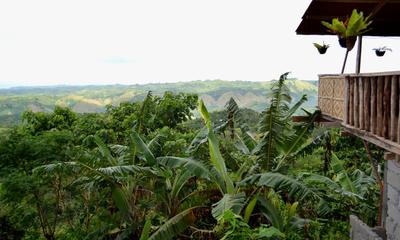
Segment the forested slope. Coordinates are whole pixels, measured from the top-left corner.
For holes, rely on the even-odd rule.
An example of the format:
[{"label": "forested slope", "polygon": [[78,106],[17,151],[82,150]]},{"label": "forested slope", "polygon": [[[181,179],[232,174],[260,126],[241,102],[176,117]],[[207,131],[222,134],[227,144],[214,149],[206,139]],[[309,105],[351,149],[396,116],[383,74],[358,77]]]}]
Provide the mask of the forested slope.
[{"label": "forested slope", "polygon": [[[233,81],[212,80],[208,81],[199,81],[172,83],[137,85],[118,85],[96,86],[64,86],[42,87],[19,87],[7,89],[0,89],[0,125],[9,125],[17,122],[20,118],[20,114],[25,110],[29,109],[35,112],[42,111],[48,112],[53,110],[56,105],[65,107],[69,107],[74,111],[79,113],[94,112],[105,112],[105,105],[117,105],[122,102],[133,102],[143,100],[148,91],[152,91],[154,95],[161,95],[166,91],[191,93],[195,93],[200,96],[211,111],[224,109],[223,108],[226,103],[232,96],[241,108],[249,108],[258,111],[262,111],[268,102],[268,95],[272,81],[263,82]],[[292,93],[294,99],[299,99],[303,94],[307,94],[308,98],[308,102],[303,106],[306,108],[311,108],[317,105],[317,89],[316,82],[296,80],[288,80],[288,86]]]}]

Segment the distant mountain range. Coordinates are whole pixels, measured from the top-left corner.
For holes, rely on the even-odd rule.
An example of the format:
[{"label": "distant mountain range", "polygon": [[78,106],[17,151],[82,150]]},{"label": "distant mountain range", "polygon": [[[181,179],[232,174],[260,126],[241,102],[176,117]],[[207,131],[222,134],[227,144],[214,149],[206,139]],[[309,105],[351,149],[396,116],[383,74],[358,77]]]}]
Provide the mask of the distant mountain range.
[{"label": "distant mountain range", "polygon": [[[273,81],[260,82],[238,81],[209,80],[205,81],[199,81],[171,83],[136,85],[109,85],[87,86],[60,86],[38,87],[16,87],[5,89],[0,89],[0,125],[9,125],[18,122],[20,116],[23,111],[30,109],[33,111],[52,111],[55,105],[67,106],[80,113],[91,112],[103,112],[107,104],[117,105],[122,102],[130,102],[142,100],[148,91],[152,91],[154,95],[161,95],[166,91],[192,93],[198,94],[204,101],[210,111],[223,109],[227,101],[232,97],[236,100],[240,107],[261,111],[267,106],[269,97],[268,95]],[[309,101],[303,106],[306,108],[314,108],[317,104],[317,81],[288,80],[287,83],[292,93],[294,100],[299,99],[303,94],[307,94]]]}]

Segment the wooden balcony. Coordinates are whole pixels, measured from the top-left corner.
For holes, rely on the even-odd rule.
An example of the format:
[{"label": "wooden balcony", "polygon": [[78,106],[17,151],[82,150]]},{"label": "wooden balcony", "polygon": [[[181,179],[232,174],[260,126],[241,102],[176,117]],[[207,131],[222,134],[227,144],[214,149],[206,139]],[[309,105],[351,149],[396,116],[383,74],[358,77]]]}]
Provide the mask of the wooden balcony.
[{"label": "wooden balcony", "polygon": [[399,115],[400,95],[400,72],[383,72],[379,73],[354,74],[334,75],[320,75],[319,80],[319,84],[318,105],[324,117],[332,120],[339,121],[345,130],[383,148],[396,154],[400,154],[400,120]]}]

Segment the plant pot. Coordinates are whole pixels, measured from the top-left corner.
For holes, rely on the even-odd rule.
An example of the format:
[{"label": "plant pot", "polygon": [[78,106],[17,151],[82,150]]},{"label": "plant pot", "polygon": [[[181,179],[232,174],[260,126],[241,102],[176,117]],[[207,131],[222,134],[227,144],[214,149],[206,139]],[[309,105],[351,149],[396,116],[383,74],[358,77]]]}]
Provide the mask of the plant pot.
[{"label": "plant pot", "polygon": [[319,53],[321,54],[325,54],[328,48],[326,47],[320,47],[322,48],[317,48]]},{"label": "plant pot", "polygon": [[384,56],[384,55],[386,51],[375,50],[376,56],[380,57]]},{"label": "plant pot", "polygon": [[338,36],[339,45],[343,48],[346,48],[346,38],[345,38]]},{"label": "plant pot", "polygon": [[340,36],[338,36],[338,40],[341,47],[346,48],[347,48],[348,51],[351,51],[353,48],[357,39],[357,37],[356,36],[352,37],[344,38]]}]

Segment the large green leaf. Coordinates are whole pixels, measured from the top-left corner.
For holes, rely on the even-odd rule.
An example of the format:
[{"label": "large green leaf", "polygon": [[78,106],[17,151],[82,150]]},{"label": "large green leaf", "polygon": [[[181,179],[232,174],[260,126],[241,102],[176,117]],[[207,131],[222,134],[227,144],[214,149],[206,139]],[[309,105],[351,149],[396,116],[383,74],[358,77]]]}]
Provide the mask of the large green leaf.
[{"label": "large green leaf", "polygon": [[100,152],[105,159],[112,165],[116,165],[117,163],[116,159],[113,157],[109,148],[102,140],[99,136],[95,135],[94,137],[94,141],[98,147]]},{"label": "large green leaf", "polygon": [[190,153],[198,149],[199,146],[204,143],[207,142],[208,130],[209,129],[205,126],[196,134],[195,138],[194,138],[186,151],[186,152]]},{"label": "large green leaf", "polygon": [[151,229],[151,219],[147,219],[145,223],[139,240],[148,240],[149,238],[150,233]]},{"label": "large green leaf", "polygon": [[232,194],[236,191],[235,190],[232,180],[229,175],[226,167],[225,162],[220,151],[219,146],[218,140],[214,133],[212,128],[210,116],[207,109],[204,104],[202,100],[201,101],[200,99],[198,108],[208,129],[208,137],[209,147],[211,162],[212,164],[222,177],[224,181],[226,192]]},{"label": "large green leaf", "polygon": [[126,215],[129,214],[130,210],[130,208],[127,195],[124,191],[120,186],[114,185],[112,188],[112,196],[115,203],[118,208],[122,213]]},{"label": "large green leaf", "polygon": [[313,200],[318,202],[317,207],[318,212],[323,215],[328,213],[331,211],[322,194],[316,189],[308,186],[303,182],[299,181],[299,180],[283,174],[275,172],[266,172],[268,173],[256,174],[251,176],[241,181],[239,186],[248,185],[253,185],[270,187],[277,191],[283,191],[288,193],[290,197],[292,197],[300,201],[307,199],[309,200]]},{"label": "large green leaf", "polygon": [[97,171],[107,175],[109,176],[118,175],[132,174],[139,173],[150,172],[150,169],[145,167],[142,167],[134,165],[122,165],[120,166],[114,166],[99,168],[96,169]]},{"label": "large green leaf", "polygon": [[192,207],[181,212],[170,219],[161,226],[158,229],[155,233],[150,236],[149,240],[162,240],[177,239],[176,236],[181,233],[185,230],[191,225],[195,222],[196,218],[195,210],[202,207]]},{"label": "large green leaf", "polygon": [[266,198],[261,197],[257,197],[261,207],[261,211],[267,218],[273,227],[274,227],[281,231],[284,231],[284,221],[283,217],[280,212],[279,207],[275,206],[272,201]]},{"label": "large green leaf", "polygon": [[173,168],[178,168],[182,167],[182,168],[186,169],[195,175],[195,176],[207,179],[210,179],[211,174],[207,166],[205,166],[202,162],[189,158],[185,158],[169,156],[164,156],[166,157],[158,157],[157,160],[160,164]]},{"label": "large green leaf", "polygon": [[352,181],[347,173],[347,170],[345,169],[342,161],[337,158],[336,154],[332,153],[331,167],[334,172],[335,172],[336,176],[336,182],[337,182],[346,190],[353,193],[357,193]]},{"label": "large green leaf", "polygon": [[187,169],[186,169],[181,172],[182,173],[177,174],[172,185],[171,194],[172,197],[174,198],[178,198],[180,192],[183,187],[192,176],[193,176],[191,172]]},{"label": "large green leaf", "polygon": [[148,147],[143,141],[140,137],[136,131],[132,131],[131,138],[132,138],[132,142],[134,142],[139,152],[142,153],[149,166],[152,166],[156,164],[156,160],[153,154]]},{"label": "large green leaf", "polygon": [[250,201],[247,205],[245,209],[244,216],[244,220],[247,224],[249,222],[251,215],[256,205],[257,201],[257,196],[256,196],[251,200]]},{"label": "large green leaf", "polygon": [[220,218],[227,210],[231,210],[234,214],[239,214],[244,205],[245,199],[246,198],[245,193],[241,192],[240,193],[234,194],[224,194],[223,198],[219,201],[217,203],[213,204],[212,214],[215,219],[219,220]]}]

